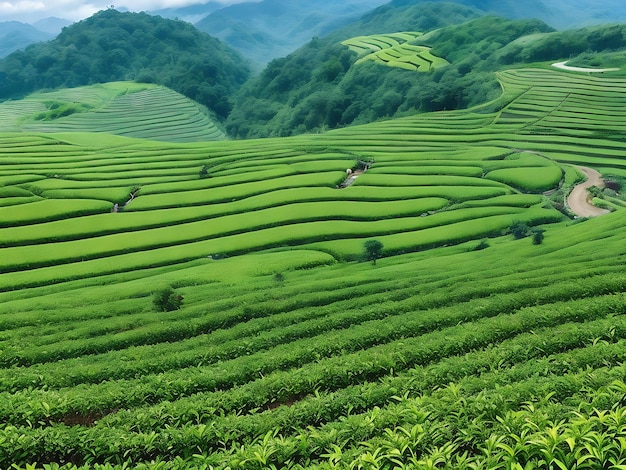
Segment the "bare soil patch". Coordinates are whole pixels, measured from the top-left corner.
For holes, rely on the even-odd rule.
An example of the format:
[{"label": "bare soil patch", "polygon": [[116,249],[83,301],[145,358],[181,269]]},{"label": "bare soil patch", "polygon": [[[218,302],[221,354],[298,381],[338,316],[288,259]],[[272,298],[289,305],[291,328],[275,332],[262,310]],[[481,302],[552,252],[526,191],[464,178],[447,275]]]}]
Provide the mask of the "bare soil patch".
[{"label": "bare soil patch", "polygon": [[578,168],[587,176],[587,180],[579,185],[575,186],[571,193],[567,199],[567,203],[571,211],[579,217],[595,217],[609,213],[611,211],[594,206],[590,201],[590,196],[587,189],[593,186],[600,188],[604,187],[604,182],[599,172],[591,168],[579,166]]}]

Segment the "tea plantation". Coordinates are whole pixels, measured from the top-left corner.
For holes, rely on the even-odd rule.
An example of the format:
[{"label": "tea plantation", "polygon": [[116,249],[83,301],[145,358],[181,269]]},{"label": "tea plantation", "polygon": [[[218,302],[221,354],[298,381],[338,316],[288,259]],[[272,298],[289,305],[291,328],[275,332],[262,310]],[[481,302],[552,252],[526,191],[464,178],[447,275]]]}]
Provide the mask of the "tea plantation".
[{"label": "tea plantation", "polygon": [[369,60],[389,66],[420,72],[429,72],[448,64],[447,60],[431,55],[429,47],[409,44],[415,38],[420,37],[422,33],[412,32],[399,33],[379,35],[361,36],[346,40],[341,43],[347,46],[361,56],[356,64]]},{"label": "tea plantation", "polygon": [[[626,469],[626,257],[624,201],[619,189],[596,194],[613,212],[594,219],[576,219],[563,201],[581,177],[575,165],[592,166],[617,185],[625,179],[626,80],[619,73],[597,76],[539,68],[501,72],[502,99],[468,111],[439,112],[284,139],[180,143],[187,126],[171,126],[171,143],[86,132],[41,133],[41,129],[0,135],[0,468],[195,469],[395,469]],[[517,222],[545,234],[540,244],[508,233]],[[373,263],[360,261],[368,239],[383,243],[382,257]],[[154,293],[174,294],[172,308],[163,308]]]},{"label": "tea plantation", "polygon": [[185,142],[223,140],[226,136],[217,126],[213,118],[206,109],[182,95],[162,86],[129,82],[115,82],[111,83],[59,90],[54,92],[42,92],[34,93],[23,100],[0,102],[0,124],[5,131],[43,132],[49,133],[66,132],[104,132],[117,135],[171,142]]}]

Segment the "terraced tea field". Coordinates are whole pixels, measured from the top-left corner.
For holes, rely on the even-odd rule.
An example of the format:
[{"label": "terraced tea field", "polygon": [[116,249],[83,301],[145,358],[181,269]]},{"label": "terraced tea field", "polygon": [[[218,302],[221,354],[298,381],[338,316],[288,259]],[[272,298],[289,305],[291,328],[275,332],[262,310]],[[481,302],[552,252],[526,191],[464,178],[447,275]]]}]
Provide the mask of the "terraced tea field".
[{"label": "terraced tea field", "polygon": [[[573,165],[588,165],[617,180],[624,176],[626,148],[619,105],[626,97],[626,80],[539,69],[502,72],[503,99],[473,110],[423,115],[286,139],[192,143],[168,143],[89,133],[0,133],[0,420],[0,468],[264,469],[268,468],[371,469],[412,468],[620,468],[626,465],[625,417],[626,285],[625,211],[621,209],[591,220],[574,220],[555,208],[581,177]],[[540,245],[506,234],[517,220],[541,228],[546,236]],[[181,310],[161,311],[153,304],[153,293],[168,287],[183,298]],[[358,262],[365,240],[381,240],[384,254],[375,264]],[[350,169],[359,170],[370,167],[345,189],[338,189]]]},{"label": "terraced tea field", "polygon": [[101,132],[124,136],[170,142],[185,142],[223,140],[225,136],[206,111],[200,105],[165,87],[131,82],[112,83],[34,94],[23,100],[0,103],[0,124],[5,131],[42,132],[48,133],[69,132]]},{"label": "terraced tea field", "polygon": [[409,44],[413,40],[423,34],[415,32],[403,32],[401,33],[385,34],[365,36],[359,36],[342,42],[343,45],[347,46],[361,56],[357,61],[356,64],[371,60],[389,66],[402,68],[408,70],[422,72],[429,72],[449,64],[446,60],[435,56],[430,53],[430,47]]}]

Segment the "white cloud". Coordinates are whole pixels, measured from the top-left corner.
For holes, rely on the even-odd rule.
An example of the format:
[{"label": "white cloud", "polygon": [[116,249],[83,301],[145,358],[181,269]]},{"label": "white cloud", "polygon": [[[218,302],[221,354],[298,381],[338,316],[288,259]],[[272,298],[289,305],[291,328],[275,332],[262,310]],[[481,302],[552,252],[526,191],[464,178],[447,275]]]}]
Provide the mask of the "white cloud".
[{"label": "white cloud", "polygon": [[[88,17],[101,10],[108,8],[112,5],[122,10],[139,11],[153,11],[165,8],[175,8],[204,3],[208,0],[121,0],[117,2],[113,0],[102,1],[94,0],[89,2],[78,0],[55,0],[39,1],[21,0],[19,1],[0,1],[0,21],[8,21],[13,20],[31,23],[46,17],[58,17],[76,21]],[[246,1],[260,1],[258,0],[213,0],[225,6]]]}]

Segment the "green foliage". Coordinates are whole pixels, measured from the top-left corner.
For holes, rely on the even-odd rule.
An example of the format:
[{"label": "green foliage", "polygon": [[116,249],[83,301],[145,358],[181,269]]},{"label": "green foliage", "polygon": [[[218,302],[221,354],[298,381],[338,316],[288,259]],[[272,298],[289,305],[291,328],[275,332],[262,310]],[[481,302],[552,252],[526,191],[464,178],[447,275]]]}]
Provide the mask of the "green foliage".
[{"label": "green foliage", "polygon": [[0,61],[0,99],[20,95],[44,88],[70,87],[130,79],[152,82],[167,86],[205,105],[221,118],[225,118],[231,109],[230,96],[249,76],[249,69],[239,54],[216,39],[198,31],[191,25],[185,22],[168,20],[143,13],[121,13],[113,9],[106,9],[87,19],[65,28],[57,38],[50,42],[33,45],[23,51],[17,51]]},{"label": "green foliage", "polygon": [[56,101],[47,104],[48,111],[35,115],[34,120],[52,120],[71,115],[75,113],[80,113],[85,112],[91,109],[91,107],[84,103],[67,103]]},{"label": "green foliage", "polygon": [[475,252],[476,251],[480,251],[485,249],[489,247],[490,246],[488,241],[487,239],[483,239],[473,248]]},{"label": "green foliage", "polygon": [[[522,62],[532,62],[565,59],[580,55],[580,59],[571,63],[578,66],[585,65],[590,66],[605,65],[605,62],[589,62],[601,52],[605,53],[618,50],[626,46],[626,25],[602,25],[579,29],[556,32],[536,37],[528,41],[516,41],[503,48],[497,55],[499,61],[504,64],[510,64]],[[619,62],[620,67],[624,62]]]},{"label": "green foliage", "polygon": [[546,232],[542,229],[534,229],[531,231],[532,235],[532,243],[535,245],[541,245],[544,239],[544,232]]},{"label": "green foliage", "polygon": [[[431,64],[437,56],[453,64],[441,67],[439,63],[430,74],[416,74],[414,65],[411,70],[393,67],[384,67],[372,60],[363,61],[354,66],[359,59],[357,53],[340,44],[351,30],[348,28],[323,39],[317,39],[285,58],[273,61],[259,76],[254,78],[238,93],[233,111],[226,123],[228,134],[239,138],[283,136],[374,121],[381,118],[415,113],[467,107],[497,98],[502,92],[492,72],[500,67],[495,55],[501,47],[524,35],[539,32],[553,31],[547,25],[535,20],[511,21],[493,17],[476,19],[461,25],[449,26],[457,17],[445,9],[434,16],[431,4],[415,6],[417,10],[427,11],[436,24],[423,29],[448,26],[415,39],[406,47],[415,49],[412,53],[425,55],[425,45],[432,47],[432,58],[428,50]],[[381,12],[371,20],[371,25],[391,24],[388,15]],[[396,7],[388,12],[400,21],[404,10]],[[328,68],[335,70],[333,74],[323,73]],[[409,29],[416,29],[414,24]]]},{"label": "green foliage", "polygon": [[175,292],[170,286],[163,288],[153,294],[153,305],[158,311],[162,311],[167,312],[181,309],[183,301],[183,296]]},{"label": "green foliage", "polygon": [[528,236],[530,232],[530,228],[527,223],[520,221],[515,221],[510,227],[509,231],[516,239],[520,239],[524,238]]},{"label": "green foliage", "polygon": [[383,244],[379,240],[373,239],[364,242],[363,249],[363,256],[364,260],[369,261],[374,265],[376,264],[376,260],[382,256]]}]

